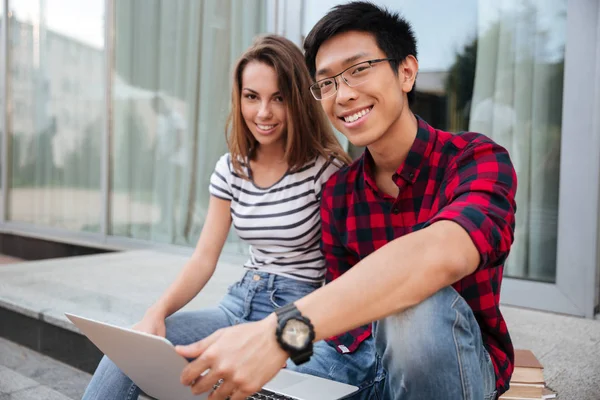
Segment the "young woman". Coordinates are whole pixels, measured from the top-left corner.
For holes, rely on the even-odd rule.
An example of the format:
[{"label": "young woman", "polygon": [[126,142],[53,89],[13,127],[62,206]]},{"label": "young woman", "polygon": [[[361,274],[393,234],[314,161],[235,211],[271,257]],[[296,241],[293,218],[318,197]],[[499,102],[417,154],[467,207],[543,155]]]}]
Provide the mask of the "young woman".
[{"label": "young woman", "polygon": [[[279,36],[269,35],[257,39],[236,64],[233,79],[232,105],[227,127],[229,152],[220,158],[210,181],[210,202],[206,220],[194,253],[177,278],[156,303],[150,307],[135,329],[168,338],[173,344],[188,344],[201,340],[219,329],[236,324],[263,319],[277,308],[303,297],[324,284],[325,262],[320,250],[320,216],[319,209],[321,189],[329,177],[350,160],[337,141],[325,116],[309,91],[310,77],[300,50],[290,41]],[[217,308],[186,312],[176,312],[196,296],[212,276],[232,222],[239,237],[250,244],[250,255],[242,278],[230,287]],[[136,399],[141,390],[105,356],[94,375],[84,395],[84,399]],[[370,383],[376,366],[375,353],[366,344],[364,354],[338,355],[336,360],[319,358],[319,347],[315,347],[313,358],[304,365],[304,371],[357,385],[357,376],[344,376],[345,366],[353,361],[366,368],[364,382]]]}]

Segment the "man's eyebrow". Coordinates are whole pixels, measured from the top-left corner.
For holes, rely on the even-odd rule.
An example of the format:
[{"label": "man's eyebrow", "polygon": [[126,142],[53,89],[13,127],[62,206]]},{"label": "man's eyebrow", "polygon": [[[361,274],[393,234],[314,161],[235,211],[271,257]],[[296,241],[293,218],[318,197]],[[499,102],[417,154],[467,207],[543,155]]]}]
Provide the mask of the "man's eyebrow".
[{"label": "man's eyebrow", "polygon": [[[360,59],[368,55],[367,53],[362,52],[354,55],[343,60],[342,65],[346,66],[353,63],[359,59]],[[331,70],[328,68],[322,68],[317,71],[315,75],[316,77],[331,74]]]}]

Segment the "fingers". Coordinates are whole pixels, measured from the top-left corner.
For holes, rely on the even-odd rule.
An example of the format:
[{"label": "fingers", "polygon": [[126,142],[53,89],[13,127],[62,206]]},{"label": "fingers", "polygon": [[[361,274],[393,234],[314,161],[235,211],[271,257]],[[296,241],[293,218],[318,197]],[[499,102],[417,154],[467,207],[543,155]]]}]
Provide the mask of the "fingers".
[{"label": "fingers", "polygon": [[270,379],[285,365],[286,353],[275,344],[267,343],[269,349],[274,359],[265,359],[263,353],[250,343],[263,343],[265,336],[261,325],[254,323],[249,323],[244,326],[231,327],[220,330],[203,340],[186,346],[177,346],[176,351],[182,356],[192,360],[183,370],[181,376],[182,385],[190,386],[193,394],[212,392],[216,383],[222,379],[222,385],[210,395],[209,399],[223,400],[227,398],[234,400],[244,400],[249,396],[261,390],[262,384]]},{"label": "fingers", "polygon": [[219,387],[214,391],[213,391],[209,397],[210,400],[244,400],[256,393],[261,390],[256,388],[249,389],[242,389],[247,386],[235,377],[230,378],[232,379],[226,379],[221,382]]},{"label": "fingers", "polygon": [[[213,357],[211,357],[210,353],[204,353],[193,361],[188,364],[183,370],[180,379],[182,384],[188,386],[192,386],[197,388],[202,387],[207,392],[218,380],[221,377],[216,377],[211,384],[200,384],[205,381],[206,381],[210,374],[210,371],[203,376],[203,375],[210,367],[212,363]],[[194,393],[203,393],[199,391]],[[213,372],[213,377],[215,376]]]},{"label": "fingers", "polygon": [[261,388],[252,383],[253,380],[251,375],[240,374],[235,365],[228,367],[221,367],[217,366],[213,368],[205,375],[201,377],[192,384],[191,389],[192,393],[197,394],[213,391],[209,397],[210,400],[239,399],[244,400],[251,395],[261,390]]},{"label": "fingers", "polygon": [[227,381],[219,380],[219,385],[209,396],[209,400],[244,400],[257,392],[258,391],[250,392],[246,392],[236,388],[232,381]]},{"label": "fingers", "polygon": [[214,366],[217,354],[209,349],[212,344],[217,340],[220,335],[220,331],[218,331],[203,340],[191,344],[186,346],[176,346],[176,351],[181,355],[189,359],[197,358],[188,364],[183,370],[180,379],[182,384],[188,386],[192,386],[192,391],[196,394],[206,392],[212,389],[212,387],[221,377],[214,374],[210,374],[210,372],[203,377],[202,375],[209,369]]},{"label": "fingers", "polygon": [[199,394],[209,392],[213,390],[219,383],[222,379],[222,374],[214,369],[210,369],[206,374],[202,376],[198,375],[197,379],[195,379],[188,385],[191,385],[191,390],[193,394]]},{"label": "fingers", "polygon": [[222,381],[217,389],[213,391],[209,397],[210,400],[223,400],[228,399],[232,395],[236,388],[231,381]]},{"label": "fingers", "polygon": [[192,358],[196,358],[206,351],[206,349],[216,341],[220,335],[222,331],[217,331],[211,335],[200,341],[185,346],[179,345],[174,347],[177,353],[188,359]]}]

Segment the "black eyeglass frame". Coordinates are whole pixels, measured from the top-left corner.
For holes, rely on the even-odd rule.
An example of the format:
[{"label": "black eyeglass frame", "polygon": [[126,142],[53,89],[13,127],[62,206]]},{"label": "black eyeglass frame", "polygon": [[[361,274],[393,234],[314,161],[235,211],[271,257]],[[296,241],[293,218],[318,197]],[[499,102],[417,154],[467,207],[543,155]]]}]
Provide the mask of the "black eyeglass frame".
[{"label": "black eyeglass frame", "polygon": [[[359,65],[367,63],[369,64],[369,67],[371,67],[375,64],[382,62],[389,61],[397,61],[393,58],[383,58],[379,59],[375,59],[363,61],[352,65],[348,67],[339,73],[333,76],[321,79],[317,81],[309,87],[311,93],[316,100],[319,101],[335,95],[337,92],[339,86],[338,82],[337,77],[341,77],[345,84],[346,84],[350,87],[358,86],[356,85],[352,86],[344,77],[343,74],[349,70]],[[315,93],[315,90],[320,90],[319,85],[322,81],[333,80],[335,87],[333,92],[327,96],[319,98]],[[364,83],[364,81],[358,84],[358,85]]]}]

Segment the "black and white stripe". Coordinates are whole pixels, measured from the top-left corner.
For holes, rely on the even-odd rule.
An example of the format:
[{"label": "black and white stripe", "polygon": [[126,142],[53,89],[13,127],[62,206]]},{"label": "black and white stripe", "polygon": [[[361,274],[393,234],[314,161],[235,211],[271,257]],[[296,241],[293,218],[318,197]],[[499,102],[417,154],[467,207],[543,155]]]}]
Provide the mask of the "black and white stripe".
[{"label": "black and white stripe", "polygon": [[219,198],[231,201],[231,210],[234,227],[239,237],[250,244],[250,257],[244,266],[250,269],[263,271],[302,280],[314,282],[324,280],[325,262],[319,248],[320,240],[320,215],[319,210],[321,190],[326,180],[340,168],[341,164],[338,160],[329,161],[319,157],[296,171],[285,175],[279,182],[268,188],[260,188],[251,181],[243,179],[234,172],[229,153],[224,155],[218,161],[210,182],[210,194]]}]

